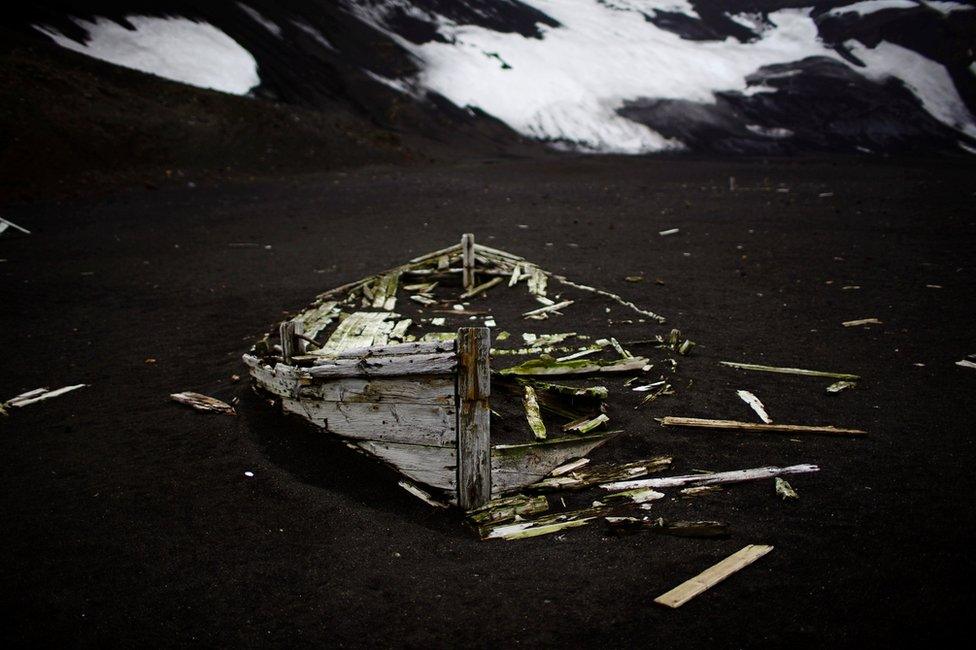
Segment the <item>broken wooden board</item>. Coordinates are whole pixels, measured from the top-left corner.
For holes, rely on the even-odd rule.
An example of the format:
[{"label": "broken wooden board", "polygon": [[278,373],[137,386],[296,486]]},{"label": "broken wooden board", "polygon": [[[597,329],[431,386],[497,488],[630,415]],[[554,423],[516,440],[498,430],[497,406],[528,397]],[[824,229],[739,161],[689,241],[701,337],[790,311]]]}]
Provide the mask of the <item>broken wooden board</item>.
[{"label": "broken wooden board", "polygon": [[38,388],[16,396],[0,404],[4,409],[9,408],[20,408],[32,404],[63,395],[69,392],[88,386],[88,384],[79,384],[62,387],[52,390],[45,388]]},{"label": "broken wooden board", "polygon": [[572,528],[583,526],[608,513],[606,508],[590,508],[582,510],[558,513],[534,519],[509,523],[504,523],[490,527],[483,539],[490,539],[517,540],[549,534]]},{"label": "broken wooden board", "polygon": [[391,311],[395,308],[396,298],[401,271],[393,271],[379,277],[373,285],[372,291],[373,295],[371,306],[375,309],[382,309],[387,311]]},{"label": "broken wooden board", "polygon": [[823,377],[854,381],[860,380],[859,376],[854,374],[829,372],[809,370],[789,367],[779,367],[745,363],[722,361],[719,364],[738,369],[773,373],[817,377]]},{"label": "broken wooden board", "polygon": [[769,416],[759,398],[749,391],[743,390],[737,390],[737,395],[753,410],[763,423],[771,424],[772,420]]},{"label": "broken wooden board", "polygon": [[227,403],[208,396],[193,392],[182,392],[169,395],[173,400],[191,407],[198,410],[215,412],[227,415],[236,415],[235,409]]},{"label": "broken wooden board", "polygon": [[572,459],[584,456],[610,439],[609,433],[585,436],[570,436],[523,444],[493,446],[491,450],[492,494],[497,495],[516,490],[539,481],[557,467]]},{"label": "broken wooden board", "polygon": [[456,435],[456,411],[453,404],[445,406],[422,404],[320,401],[294,399],[282,397],[282,407],[286,412],[298,414],[313,423],[335,434],[354,439],[364,439],[420,445],[447,446],[455,444]]},{"label": "broken wooden board", "polygon": [[440,501],[436,499],[429,493],[410,481],[404,480],[400,480],[398,483],[399,486],[412,495],[429,505],[436,508],[448,508],[449,504]]},{"label": "broken wooden board", "polygon": [[448,375],[426,376],[420,375],[407,378],[362,378],[358,377],[316,381],[310,384],[297,386],[297,395],[284,395],[289,397],[294,396],[300,399],[352,403],[426,404],[453,407],[455,399],[455,379]]},{"label": "broken wooden board", "polygon": [[556,384],[534,380],[518,380],[521,382],[527,382],[538,391],[544,391],[572,397],[584,397],[596,400],[606,400],[609,394],[607,387],[603,386],[582,387],[578,386],[571,386]]},{"label": "broken wooden board", "polygon": [[[296,376],[294,372],[286,372],[278,373],[275,368],[262,363],[258,358],[251,355],[243,355],[243,361],[249,369],[249,373],[253,379],[256,386],[272,394],[282,397],[297,397],[303,381]],[[279,365],[283,368],[293,369],[289,366]]]},{"label": "broken wooden board", "polygon": [[336,301],[325,301],[317,306],[307,310],[292,319],[293,321],[302,323],[302,333],[307,337],[311,339],[315,339],[319,333],[325,329],[339,314]]},{"label": "broken wooden board", "polygon": [[689,486],[703,486],[753,481],[771,478],[783,475],[809,473],[820,471],[817,465],[802,464],[785,467],[776,467],[772,466],[707,474],[697,474],[658,478],[633,480],[613,482],[599,485],[604,489],[610,491],[628,490],[638,488],[654,488],[658,489]]},{"label": "broken wooden board", "polygon": [[847,389],[855,387],[856,383],[851,381],[841,380],[830,384],[826,389],[827,394],[835,394]]},{"label": "broken wooden board", "polygon": [[394,328],[394,323],[387,321],[400,316],[392,312],[354,312],[343,320],[322,347],[311,352],[317,355],[326,356],[332,356],[344,350],[360,348],[366,348],[376,345],[385,345],[388,341],[388,334]]},{"label": "broken wooden board", "polygon": [[512,522],[527,515],[539,514],[548,510],[549,506],[547,499],[543,496],[527,496],[519,494],[511,497],[491,500],[483,506],[468,512],[466,517],[468,524],[474,528],[482,538],[486,537],[493,527],[502,523]]},{"label": "broken wooden board", "polygon": [[[566,470],[562,467],[558,467],[541,480],[526,487],[530,490],[574,490],[581,489],[597,484],[636,479],[650,474],[668,469],[672,463],[672,456],[663,455],[648,459],[621,464],[602,465],[579,471],[575,467]],[[557,469],[560,473],[556,474]]]},{"label": "broken wooden board", "polygon": [[644,357],[634,357],[610,361],[579,359],[563,362],[544,358],[529,360],[517,366],[506,368],[499,371],[500,375],[570,375],[595,373],[623,372],[640,370],[650,361]]},{"label": "broken wooden board", "polygon": [[310,377],[319,378],[392,376],[450,374],[456,369],[457,357],[452,351],[443,353],[387,356],[370,356],[354,358],[335,358],[318,360],[313,366],[302,370]]},{"label": "broken wooden board", "polygon": [[370,440],[356,442],[359,447],[388,464],[395,470],[420,483],[436,488],[453,492],[456,488],[457,466],[456,447],[429,446]]},{"label": "broken wooden board", "polygon": [[753,431],[783,433],[811,433],[841,436],[861,436],[868,435],[864,430],[839,428],[831,426],[815,426],[784,424],[765,424],[727,420],[716,420],[696,418],[668,416],[661,419],[661,424],[670,427],[680,427]]},{"label": "broken wooden board", "polygon": [[533,434],[537,440],[542,440],[546,439],[547,433],[546,427],[541,416],[539,406],[534,388],[530,384],[523,387],[525,392],[524,399],[524,406],[527,420]]},{"label": "broken wooden board", "polygon": [[654,599],[655,603],[674,608],[679,607],[757,560],[773,550],[773,546],[759,545],[749,545],[711,567],[703,572]]}]

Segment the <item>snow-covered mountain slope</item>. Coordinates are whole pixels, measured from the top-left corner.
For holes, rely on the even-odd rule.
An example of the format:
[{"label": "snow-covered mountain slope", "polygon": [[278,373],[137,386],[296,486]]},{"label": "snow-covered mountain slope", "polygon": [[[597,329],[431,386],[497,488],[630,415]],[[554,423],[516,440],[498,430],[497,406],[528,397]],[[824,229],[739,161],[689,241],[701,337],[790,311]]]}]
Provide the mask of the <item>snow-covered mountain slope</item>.
[{"label": "snow-covered mountain slope", "polygon": [[500,122],[519,134],[566,149],[591,152],[636,153],[683,150],[734,153],[787,153],[805,151],[976,151],[976,9],[972,2],[912,0],[528,0],[301,0],[95,2],[52,2],[21,17],[23,27],[79,52],[191,84],[311,106],[339,99],[393,126],[428,132],[485,124],[499,133]]}]

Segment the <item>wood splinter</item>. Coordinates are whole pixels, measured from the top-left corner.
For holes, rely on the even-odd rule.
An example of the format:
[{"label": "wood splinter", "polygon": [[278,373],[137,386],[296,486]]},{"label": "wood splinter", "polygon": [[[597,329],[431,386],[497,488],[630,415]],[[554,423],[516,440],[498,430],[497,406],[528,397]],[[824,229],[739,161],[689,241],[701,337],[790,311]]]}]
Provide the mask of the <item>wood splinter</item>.
[{"label": "wood splinter", "polygon": [[749,565],[773,550],[773,546],[761,545],[748,545],[694,577],[656,598],[653,602],[672,608],[677,608]]}]

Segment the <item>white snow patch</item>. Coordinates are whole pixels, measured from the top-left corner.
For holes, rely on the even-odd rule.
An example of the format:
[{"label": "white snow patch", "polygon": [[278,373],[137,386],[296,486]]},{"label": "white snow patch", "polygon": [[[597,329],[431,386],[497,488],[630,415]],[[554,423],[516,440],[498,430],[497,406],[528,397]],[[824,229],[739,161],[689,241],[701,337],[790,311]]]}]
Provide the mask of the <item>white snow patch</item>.
[{"label": "white snow patch", "polygon": [[853,55],[865,63],[868,68],[862,72],[870,78],[881,79],[892,77],[900,79],[921,102],[926,110],[939,121],[972,137],[976,137],[976,120],[966,107],[945,67],[909,49],[884,41],[873,48],[867,48],[860,43],[852,40],[845,43]]},{"label": "white snow patch", "polygon": [[237,2],[238,7],[256,22],[261,25],[276,37],[282,38],[282,31],[280,26],[276,23],[262,15],[261,13],[249,6],[241,2]]},{"label": "white snow patch", "polygon": [[115,64],[191,85],[241,95],[260,83],[255,59],[249,52],[222,31],[205,22],[194,22],[184,18],[163,18],[143,16],[127,16],[126,20],[136,29],[130,30],[109,19],[96,16],[93,22],[75,18],[76,23],[90,34],[87,44],[80,44],[48,26],[38,25],[33,26],[63,47]]},{"label": "white snow patch", "polygon": [[864,0],[849,5],[832,9],[827,13],[830,15],[838,15],[851,13],[855,13],[862,16],[886,9],[906,9],[918,7],[918,3],[912,0]]}]

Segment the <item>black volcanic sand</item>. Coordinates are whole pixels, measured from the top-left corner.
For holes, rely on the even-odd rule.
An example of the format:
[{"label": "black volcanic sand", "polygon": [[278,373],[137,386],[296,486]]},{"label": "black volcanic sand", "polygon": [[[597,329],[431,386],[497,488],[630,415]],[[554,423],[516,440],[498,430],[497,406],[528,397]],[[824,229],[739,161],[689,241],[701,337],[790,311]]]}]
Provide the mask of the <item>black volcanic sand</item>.
[{"label": "black volcanic sand", "polygon": [[[12,412],[3,422],[2,535],[3,636],[17,645],[150,645],[539,646],[739,647],[766,644],[855,646],[942,640],[960,631],[973,610],[972,424],[976,372],[952,364],[975,351],[973,303],[976,166],[955,161],[875,162],[857,159],[730,162],[607,158],[472,163],[407,169],[375,167],[263,181],[130,190],[93,199],[8,205],[2,215],[34,231],[33,236],[0,235],[0,320],[5,344],[0,396],[85,381],[90,388]],[[801,500],[783,503],[768,480],[738,487],[692,502],[669,497],[652,505],[655,517],[725,520],[734,534],[725,542],[642,534],[615,539],[600,524],[521,542],[479,542],[455,515],[432,510],[396,486],[396,476],[293,418],[280,417],[248,389],[239,358],[259,332],[321,291],[453,242],[465,231],[578,279],[622,294],[670,318],[666,327],[646,326],[649,335],[677,327],[700,344],[679,368],[678,394],[640,412],[618,402],[610,415],[627,432],[594,455],[594,460],[624,461],[671,452],[677,473],[811,462],[823,471],[790,479]],[[666,414],[752,420],[735,389],[755,391],[778,422],[862,427],[872,434],[865,440],[663,429],[652,418]],[[750,542],[773,544],[774,552],[676,612],[652,605],[653,598]],[[717,365],[722,359],[860,373],[857,389],[828,397],[826,380],[740,372]],[[238,418],[200,413],[167,400],[169,392],[193,390],[240,402]],[[528,331],[567,331],[606,315],[580,307]],[[871,316],[883,326],[844,328],[840,322]],[[641,272],[649,279],[636,285],[623,279]]]}]

